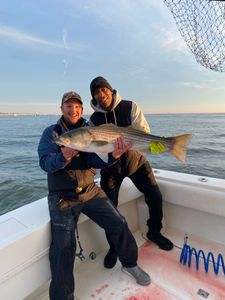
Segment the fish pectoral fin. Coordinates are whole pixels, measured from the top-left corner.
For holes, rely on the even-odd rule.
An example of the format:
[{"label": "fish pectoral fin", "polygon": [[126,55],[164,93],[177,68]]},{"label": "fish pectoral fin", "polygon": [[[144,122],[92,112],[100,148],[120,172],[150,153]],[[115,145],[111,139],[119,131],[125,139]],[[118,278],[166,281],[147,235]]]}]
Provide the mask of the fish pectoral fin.
[{"label": "fish pectoral fin", "polygon": [[107,141],[92,141],[92,145],[96,146],[97,147],[101,147],[109,144],[108,143]]},{"label": "fish pectoral fin", "polygon": [[104,162],[108,163],[108,153],[96,153]]},{"label": "fish pectoral fin", "polygon": [[93,141],[91,144],[92,152],[104,154],[104,155],[114,151],[114,144],[112,143],[110,143],[106,141]]}]

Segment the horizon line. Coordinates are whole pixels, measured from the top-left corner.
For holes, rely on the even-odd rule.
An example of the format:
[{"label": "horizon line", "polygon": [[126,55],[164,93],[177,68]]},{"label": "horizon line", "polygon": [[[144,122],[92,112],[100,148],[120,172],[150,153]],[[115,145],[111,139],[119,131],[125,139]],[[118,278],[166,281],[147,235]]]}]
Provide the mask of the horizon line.
[{"label": "horizon line", "polygon": [[[57,116],[58,115],[62,115],[62,113],[52,113],[28,112],[0,112],[0,116],[8,116],[25,115],[35,115],[39,116],[44,115],[53,115]],[[181,114],[225,114],[225,110],[224,112],[156,112],[152,112],[144,113],[143,111],[144,115],[152,114],[150,115],[162,115]],[[82,115],[88,115],[88,116],[92,114],[92,113],[85,113]]]}]

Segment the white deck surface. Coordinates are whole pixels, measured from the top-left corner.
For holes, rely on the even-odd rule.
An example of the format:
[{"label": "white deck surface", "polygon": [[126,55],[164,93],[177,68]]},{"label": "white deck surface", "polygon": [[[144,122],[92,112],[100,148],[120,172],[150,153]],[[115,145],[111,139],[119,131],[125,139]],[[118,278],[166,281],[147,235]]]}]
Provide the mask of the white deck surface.
[{"label": "white deck surface", "polygon": [[[195,258],[192,259],[192,264],[191,268],[181,265],[179,261],[181,250],[179,246],[168,252],[161,250],[154,244],[143,239],[138,232],[135,236],[139,246],[139,263],[151,276],[152,282],[149,286],[145,287],[136,284],[134,280],[126,274],[121,271],[121,265],[119,261],[113,269],[104,269],[103,262],[105,252],[100,254],[93,260],[88,260],[79,265],[76,269],[76,300],[202,300],[206,299],[211,300],[225,300],[225,276],[221,267],[218,275],[215,274],[211,265],[210,265],[208,274],[201,263],[200,268],[197,272],[195,265]],[[224,257],[225,251],[225,246],[200,242],[206,254],[209,248],[216,255],[220,252]],[[43,294],[36,298],[31,299],[48,300],[47,290]],[[177,234],[171,233],[166,234],[176,243]],[[190,240],[192,246],[198,249],[198,241]]]},{"label": "white deck surface", "polygon": [[[152,283],[146,287],[142,287],[136,284],[132,278],[122,272],[120,262],[111,270],[104,269],[102,263],[104,258],[103,254],[98,256],[94,261],[89,261],[83,264],[79,268],[79,275],[76,279],[76,300],[166,300],[171,300],[175,299],[184,300],[199,300],[204,299],[217,300],[221,300],[225,299],[225,277],[221,268],[219,274],[216,276],[211,265],[207,274],[203,266],[197,271],[195,265],[195,258],[192,259],[192,266],[189,268],[179,263],[181,249],[176,247],[170,252],[160,250],[154,243],[139,240],[139,244],[142,243],[139,249],[139,264],[151,275]],[[208,297],[206,298],[199,294],[203,294]]]}]

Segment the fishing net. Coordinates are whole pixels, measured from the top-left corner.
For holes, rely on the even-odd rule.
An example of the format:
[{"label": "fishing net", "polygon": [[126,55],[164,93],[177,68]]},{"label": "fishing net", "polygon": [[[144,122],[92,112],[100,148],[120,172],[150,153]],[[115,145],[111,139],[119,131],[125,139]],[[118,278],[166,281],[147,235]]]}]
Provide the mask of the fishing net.
[{"label": "fishing net", "polygon": [[194,55],[198,63],[199,63],[207,68],[217,71],[225,71],[225,1],[223,0],[164,0],[164,2],[171,11],[177,26],[183,38]]}]

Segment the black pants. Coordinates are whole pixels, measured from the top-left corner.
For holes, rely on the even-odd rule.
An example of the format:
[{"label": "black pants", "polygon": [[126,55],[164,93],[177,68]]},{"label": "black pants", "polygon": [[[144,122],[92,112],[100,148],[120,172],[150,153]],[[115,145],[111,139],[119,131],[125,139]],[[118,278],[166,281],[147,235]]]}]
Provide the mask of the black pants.
[{"label": "black pants", "polygon": [[76,249],[75,229],[79,216],[81,212],[85,214],[96,223],[105,230],[118,254],[118,256],[123,266],[128,267],[136,266],[137,262],[137,247],[136,242],[128,227],[126,220],[118,211],[107,197],[103,191],[100,191],[98,195],[92,199],[81,204],[68,208],[60,209],[58,205],[59,197],[57,194],[49,194],[48,199],[51,222],[52,243],[51,244],[49,254],[51,273],[52,277],[50,285],[50,300],[74,300],[74,288],[75,286],[73,273]]},{"label": "black pants", "polygon": [[[131,175],[127,176],[126,171],[127,170],[123,167],[123,163],[119,162],[109,168],[101,170],[101,186],[104,191],[112,202],[117,208],[118,202],[118,196],[120,187],[124,178],[129,177],[132,181],[139,191],[143,193],[145,197],[145,201],[148,207],[150,216],[147,221],[147,225],[151,231],[157,233],[161,231],[162,225],[163,212],[162,209],[162,195],[156,182],[154,174],[151,167],[147,161]],[[107,241],[113,249],[113,244],[111,243],[110,238],[106,232]]]}]

